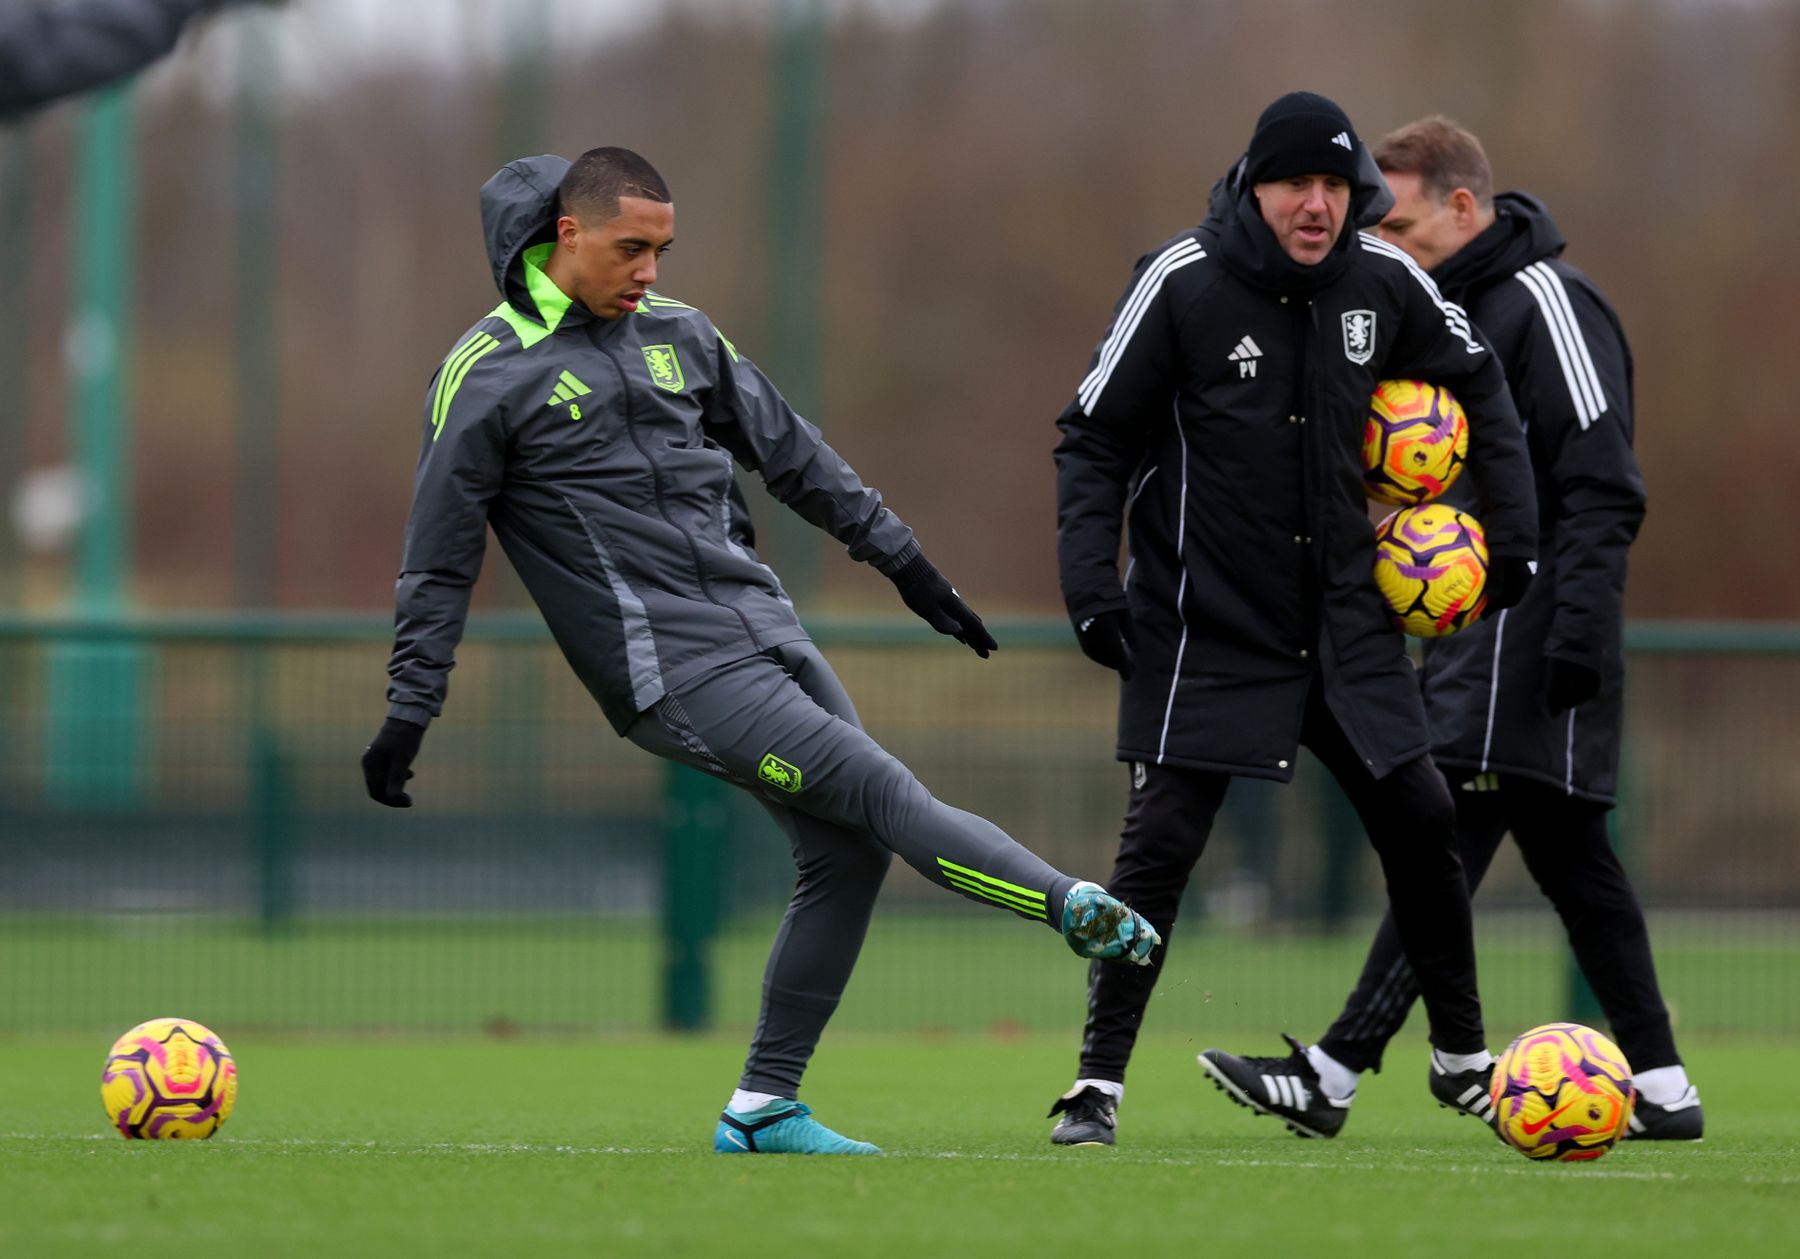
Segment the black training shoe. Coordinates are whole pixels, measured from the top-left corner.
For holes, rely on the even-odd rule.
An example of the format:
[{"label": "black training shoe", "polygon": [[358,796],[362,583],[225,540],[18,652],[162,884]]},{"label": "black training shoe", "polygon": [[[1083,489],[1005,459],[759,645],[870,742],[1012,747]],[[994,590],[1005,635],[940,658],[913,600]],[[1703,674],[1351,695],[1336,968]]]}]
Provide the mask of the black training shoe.
[{"label": "black training shoe", "polygon": [[1429,1089],[1441,1107],[1477,1118],[1490,1127],[1494,1126],[1495,1112],[1491,1096],[1491,1088],[1495,1066],[1492,1062],[1483,1068],[1454,1072],[1446,1070],[1434,1050],[1430,1058]]},{"label": "black training shoe", "polygon": [[1354,1097],[1334,1100],[1324,1095],[1319,1075],[1307,1059],[1304,1045],[1284,1032],[1283,1037],[1294,1051],[1286,1057],[1241,1057],[1216,1049],[1207,1049],[1198,1056],[1198,1063],[1222,1092],[1254,1112],[1280,1118],[1292,1132],[1303,1138],[1331,1138],[1341,1130]]},{"label": "black training shoe", "polygon": [[1696,1142],[1703,1140],[1703,1114],[1696,1088],[1690,1084],[1685,1093],[1678,1101],[1665,1105],[1650,1102],[1639,1093],[1624,1139],[1639,1140],[1689,1141]]},{"label": "black training shoe", "polygon": [[1108,1093],[1090,1086],[1063,1095],[1052,1106],[1047,1117],[1062,1116],[1050,1135],[1052,1143],[1069,1146],[1112,1146],[1115,1142],[1116,1116],[1117,1103]]}]

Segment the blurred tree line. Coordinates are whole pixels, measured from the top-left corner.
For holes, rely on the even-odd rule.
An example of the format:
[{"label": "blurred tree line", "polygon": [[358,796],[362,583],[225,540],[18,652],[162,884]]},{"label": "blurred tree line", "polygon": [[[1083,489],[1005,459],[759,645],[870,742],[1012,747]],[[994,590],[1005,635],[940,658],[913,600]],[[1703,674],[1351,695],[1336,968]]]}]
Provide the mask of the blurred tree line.
[{"label": "blurred tree line", "polygon": [[[1544,196],[1571,242],[1567,257],[1595,277],[1619,307],[1638,357],[1638,445],[1653,505],[1635,560],[1629,609],[1638,616],[1800,617],[1800,590],[1759,552],[1724,541],[1790,536],[1800,521],[1800,449],[1789,374],[1800,348],[1800,262],[1791,221],[1800,197],[1800,5],[1769,0],[1370,0],[951,0],[902,4],[830,4],[823,85],[822,291],[817,354],[826,434],[918,531],[930,551],[984,612],[1056,612],[1051,422],[1072,393],[1137,255],[1200,218],[1209,185],[1241,151],[1257,112],[1278,93],[1303,86],[1336,97],[1368,139],[1424,113],[1446,111],[1483,136],[1500,183]],[[389,607],[427,381],[455,339],[496,301],[476,212],[478,187],[506,157],[622,143],[656,161],[676,191],[678,240],[657,287],[705,309],[748,356],[766,355],[772,315],[772,3],[678,3],[605,39],[567,34],[568,0],[549,4],[542,42],[506,36],[523,7],[448,0],[404,6],[432,54],[395,58],[330,25],[336,7],[301,0],[267,19],[277,49],[272,162],[277,207],[267,292],[234,298],[234,32],[225,20],[148,78],[138,96],[138,260],[132,433],[138,598],[146,607],[223,606],[233,602],[234,452],[251,424],[274,428],[277,483],[250,488],[275,520],[273,598],[280,607]],[[20,276],[24,377],[1,393],[0,438],[16,471],[63,460],[73,105],[23,124],[6,178],[29,183],[24,233],[2,243]],[[275,382],[260,413],[239,402],[232,360],[242,321],[263,321],[275,335]],[[817,607],[899,613],[885,582],[833,559]],[[25,603],[53,607],[64,587],[65,556],[3,551]],[[512,605],[522,596],[495,555],[479,601]]]}]

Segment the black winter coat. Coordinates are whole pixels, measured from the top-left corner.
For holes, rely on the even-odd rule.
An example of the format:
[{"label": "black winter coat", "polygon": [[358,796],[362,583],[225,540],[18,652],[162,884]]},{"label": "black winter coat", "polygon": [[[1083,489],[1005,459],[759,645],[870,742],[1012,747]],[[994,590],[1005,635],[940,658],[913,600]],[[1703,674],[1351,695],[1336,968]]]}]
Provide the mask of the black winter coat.
[{"label": "black winter coat", "polygon": [[[1646,493],[1633,453],[1632,356],[1617,315],[1590,279],[1560,259],[1565,242],[1542,203],[1523,193],[1496,197],[1496,222],[1432,273],[1446,294],[1464,302],[1501,361],[1526,426],[1539,510],[1541,570],[1521,603],[1494,620],[1427,647],[1425,693],[1436,758],[1446,769],[1521,774],[1591,800],[1612,804],[1616,791],[1623,690],[1622,632],[1627,553],[1646,511]],[[1545,659],[1554,655],[1598,672],[1602,687],[1594,700],[1552,715],[1544,694]]]},{"label": "black winter coat", "polygon": [[[1077,624],[1099,612],[1130,607],[1138,636],[1134,676],[1122,686],[1118,757],[1288,781],[1292,775],[1306,694],[1318,670],[1329,707],[1377,778],[1428,751],[1429,738],[1415,669],[1372,581],[1374,538],[1362,485],[1361,442],[1368,400],[1379,379],[1420,377],[1449,387],[1463,403],[1471,425],[1469,468],[1485,499],[1481,515],[1491,553],[1529,558],[1536,552],[1536,510],[1523,436],[1498,362],[1422,271],[1397,249],[1346,227],[1333,254],[1313,268],[1291,262],[1261,219],[1240,164],[1215,190],[1207,220],[1141,258],[1076,398],[1057,421],[1064,435],[1057,448],[1060,575],[1068,611]],[[1377,222],[1392,198],[1365,153],[1350,207],[1353,224]],[[1118,571],[1122,519],[1129,522],[1129,566],[1122,582]]]}]

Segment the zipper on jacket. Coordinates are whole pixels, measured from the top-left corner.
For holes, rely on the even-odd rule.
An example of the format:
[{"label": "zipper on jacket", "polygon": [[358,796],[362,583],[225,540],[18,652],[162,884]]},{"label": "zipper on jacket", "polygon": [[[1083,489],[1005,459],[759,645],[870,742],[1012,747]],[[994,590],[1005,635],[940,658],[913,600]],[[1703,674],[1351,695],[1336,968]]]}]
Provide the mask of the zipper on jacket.
[{"label": "zipper on jacket", "polygon": [[595,345],[612,366],[620,381],[626,430],[634,447],[651,470],[653,493],[659,513],[668,527],[681,535],[687,543],[693,563],[695,578],[703,596],[717,607],[730,611],[737,616],[752,644],[760,651],[762,644],[741,609],[721,601],[713,595],[702,564],[700,554],[691,533],[676,526],[668,514],[663,492],[663,479],[660,466],[645,450],[636,431],[628,376],[610,347]]}]

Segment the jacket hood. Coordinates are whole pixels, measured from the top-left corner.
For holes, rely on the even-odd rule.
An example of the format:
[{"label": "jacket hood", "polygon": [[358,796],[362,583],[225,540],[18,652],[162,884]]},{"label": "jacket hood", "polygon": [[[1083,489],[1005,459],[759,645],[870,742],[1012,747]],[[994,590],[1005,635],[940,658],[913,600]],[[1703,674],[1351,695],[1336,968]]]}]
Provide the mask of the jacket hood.
[{"label": "jacket hood", "polygon": [[1394,196],[1363,142],[1357,141],[1357,171],[1352,180],[1348,221],[1325,260],[1310,266],[1297,263],[1285,253],[1263,219],[1248,174],[1248,155],[1239,158],[1228,172],[1212,186],[1205,225],[1211,225],[1222,243],[1221,262],[1226,268],[1254,286],[1284,293],[1311,291],[1333,282],[1348,265],[1355,232],[1378,223],[1394,205]]},{"label": "jacket hood", "polygon": [[1536,262],[1560,256],[1567,244],[1542,201],[1527,193],[1514,191],[1500,194],[1494,198],[1495,221],[1475,238],[1436,267],[1431,274],[1447,297],[1460,303],[1473,290],[1509,277]]},{"label": "jacket hood", "polygon": [[495,282],[503,297],[518,310],[535,313],[537,305],[527,290],[518,257],[530,246],[554,240],[557,189],[572,163],[557,155],[542,155],[508,162],[482,186],[480,194],[481,213],[488,255]]}]

